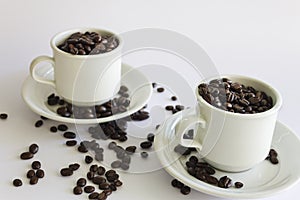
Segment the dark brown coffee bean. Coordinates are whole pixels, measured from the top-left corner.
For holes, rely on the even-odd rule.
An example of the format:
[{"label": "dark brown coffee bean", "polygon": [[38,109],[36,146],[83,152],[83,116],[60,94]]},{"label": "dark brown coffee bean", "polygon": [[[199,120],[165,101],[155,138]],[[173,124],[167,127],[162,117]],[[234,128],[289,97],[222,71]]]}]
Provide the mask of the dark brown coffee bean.
[{"label": "dark brown coffee bean", "polygon": [[34,185],[38,183],[38,177],[36,176],[32,176],[34,177],[31,177],[29,183],[31,184],[29,185]]},{"label": "dark brown coffee bean", "polygon": [[83,191],[81,187],[80,186],[76,186],[73,188],[73,192],[75,195],[79,195],[83,193]]},{"label": "dark brown coffee bean", "polygon": [[36,176],[39,178],[43,178],[45,175],[45,174],[44,170],[38,169],[36,172]]},{"label": "dark brown coffee bean", "polygon": [[35,127],[37,127],[37,128],[42,126],[43,125],[43,121],[42,120],[38,120],[37,122],[36,120]]},{"label": "dark brown coffee bean", "polygon": [[213,185],[218,186],[218,181],[219,183],[218,179],[213,176],[207,175],[206,176],[206,182]]},{"label": "dark brown coffee bean", "polygon": [[95,191],[95,187],[93,186],[85,186],[84,188],[84,192],[89,193],[91,193]]},{"label": "dark brown coffee bean", "polygon": [[41,168],[41,164],[40,161],[33,161],[31,166],[33,170],[34,169],[40,169]]},{"label": "dark brown coffee bean", "polygon": [[226,176],[222,176],[224,177],[221,177],[219,181],[218,186],[222,188],[228,188],[232,186],[232,180],[228,177]]},{"label": "dark brown coffee bean", "polygon": [[76,184],[78,185],[76,186],[83,187],[85,186],[87,182],[85,178],[80,178],[78,179]]},{"label": "dark brown coffee bean", "polygon": [[4,120],[8,118],[8,114],[4,113],[1,113],[0,115],[0,119]]},{"label": "dark brown coffee bean", "polygon": [[80,164],[76,163],[72,164],[70,164],[69,167],[70,170],[75,171],[79,169],[80,168]]},{"label": "dark brown coffee bean", "polygon": [[94,192],[88,195],[89,200],[90,199],[94,200],[98,199],[99,193],[98,192]]},{"label": "dark brown coffee bean", "polygon": [[86,157],[85,155],[85,163],[88,164],[92,163],[93,162],[93,158],[92,157],[87,155]]},{"label": "dark brown coffee bean", "polygon": [[19,187],[22,186],[23,183],[22,182],[20,179],[15,179],[13,180],[13,184],[15,187]]},{"label": "dark brown coffee bean", "polygon": [[270,149],[269,154],[271,157],[277,157],[278,155],[278,154],[274,149]]},{"label": "dark brown coffee bean", "polygon": [[147,152],[141,152],[141,157],[143,158],[147,158],[149,156]]},{"label": "dark brown coffee bean", "polygon": [[88,180],[92,180],[95,176],[95,172],[88,171],[90,172],[87,173],[87,178]]},{"label": "dark brown coffee bean", "polygon": [[51,128],[50,126],[50,131],[54,133],[57,132],[58,128],[57,130],[57,127],[53,126]]},{"label": "dark brown coffee bean", "polygon": [[171,99],[172,101],[176,101],[177,99],[177,97],[176,96],[172,96]]},{"label": "dark brown coffee bean", "polygon": [[28,171],[26,176],[28,177],[26,178],[31,178],[36,175],[34,169],[33,171],[32,169]]},{"label": "dark brown coffee bean", "polygon": [[140,147],[143,149],[148,149],[152,147],[152,142],[148,141],[143,141],[145,142],[140,143]]},{"label": "dark brown coffee bean", "polygon": [[183,195],[187,195],[191,192],[191,188],[187,186],[183,186],[185,187],[182,187],[180,191]]},{"label": "dark brown coffee bean", "polygon": [[106,182],[106,179],[104,177],[100,176],[95,176],[94,178],[93,176],[92,182],[97,185],[99,185]]},{"label": "dark brown coffee bean", "polygon": [[79,147],[78,145],[78,151],[82,153],[87,153],[88,151],[88,149],[84,146],[80,145]]},{"label": "dark brown coffee bean", "polygon": [[73,170],[72,170],[69,168],[64,168],[60,170],[60,174],[63,176],[69,176],[73,175]]},{"label": "dark brown coffee bean", "polygon": [[116,143],[112,141],[112,142],[109,143],[108,147],[109,149],[113,149],[118,145]]},{"label": "dark brown coffee bean", "polygon": [[245,185],[241,182],[235,182],[235,187],[237,188],[241,188]]},{"label": "dark brown coffee bean", "polygon": [[104,191],[100,193],[98,197],[98,200],[106,200],[107,199],[107,195]]},{"label": "dark brown coffee bean", "polygon": [[168,105],[164,108],[168,111],[173,111],[174,109],[175,108],[171,105]]},{"label": "dark brown coffee bean", "polygon": [[177,179],[173,179],[171,182],[171,184],[173,187],[177,187],[178,180]]},{"label": "dark brown coffee bean", "polygon": [[115,180],[114,183],[115,186],[118,187],[122,186],[123,184],[123,182],[119,180]]},{"label": "dark brown coffee bean", "polygon": [[151,142],[154,142],[155,135],[153,133],[149,133],[147,136],[147,140]]},{"label": "dark brown coffee bean", "polygon": [[278,161],[277,157],[270,157],[270,162],[275,165],[279,163],[279,159]]},{"label": "dark brown coffee bean", "polygon": [[33,154],[30,152],[25,152],[21,154],[20,157],[22,160],[27,160],[33,158],[34,154]]},{"label": "dark brown coffee bean", "polygon": [[98,171],[98,167],[95,163],[94,165],[91,165],[89,169],[90,172],[97,172]]},{"label": "dark brown coffee bean", "polygon": [[67,131],[68,130],[68,126],[64,124],[59,124],[58,127],[57,127],[59,131]]},{"label": "dark brown coffee bean", "polygon": [[68,139],[75,139],[76,138],[76,134],[73,132],[68,131],[64,133],[63,136]]},{"label": "dark brown coffee bean", "polygon": [[108,182],[113,182],[119,179],[119,175],[115,173],[116,174],[113,174],[106,176]]},{"label": "dark brown coffee bean", "polygon": [[99,189],[104,190],[110,189],[110,184],[105,182],[100,184],[99,185]]},{"label": "dark brown coffee bean", "polygon": [[161,93],[164,92],[165,89],[162,87],[158,88],[157,87],[157,92]]},{"label": "dark brown coffee bean", "polygon": [[38,152],[39,148],[40,147],[36,144],[31,144],[29,147],[29,152],[33,154],[36,154]]},{"label": "dark brown coffee bean", "polygon": [[78,143],[77,142],[76,140],[68,140],[67,142],[66,140],[66,145],[69,146],[74,146]]},{"label": "dark brown coffee bean", "polygon": [[126,153],[130,155],[135,153],[136,149],[136,146],[128,146],[128,148],[127,146],[125,150],[126,152]]}]

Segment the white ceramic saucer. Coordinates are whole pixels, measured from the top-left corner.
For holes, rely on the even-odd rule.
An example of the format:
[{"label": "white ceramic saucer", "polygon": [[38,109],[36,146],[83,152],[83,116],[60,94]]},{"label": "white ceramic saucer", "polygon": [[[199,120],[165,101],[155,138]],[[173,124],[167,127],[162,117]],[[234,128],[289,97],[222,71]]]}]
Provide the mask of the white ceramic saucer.
[{"label": "white ceramic saucer", "polygon": [[199,180],[193,177],[186,172],[185,165],[186,158],[180,156],[174,152],[174,147],[178,144],[175,129],[176,125],[182,118],[182,116],[193,114],[194,110],[190,109],[179,113],[166,120],[164,124],[157,130],[154,146],[159,159],[167,172],[175,178],[194,189],[204,193],[219,197],[230,198],[236,198],[240,199],[245,198],[260,198],[270,196],[282,191],[288,189],[297,183],[300,177],[300,159],[298,159],[300,152],[300,140],[293,132],[280,122],[277,121],[272,143],[272,146],[278,153],[279,164],[275,165],[266,160],[261,163],[252,169],[244,172],[236,173],[229,173],[216,170],[215,176],[219,178],[225,175],[229,176],[234,181],[240,181],[244,183],[244,187],[239,189],[233,187],[228,189],[225,189],[210,185]]},{"label": "white ceramic saucer", "polygon": [[[53,110],[48,106],[46,101],[48,96],[52,93],[56,94],[55,89],[50,86],[36,82],[29,75],[25,81],[24,81],[22,89],[22,96],[24,100],[31,110],[40,115],[54,120],[68,123],[85,124],[101,123],[118,119],[128,116],[133,113],[137,111],[147,104],[152,94],[153,89],[151,84],[148,80],[146,76],[138,70],[128,65],[123,63],[122,66],[122,77],[121,84],[127,86],[129,90],[130,100],[131,101],[127,111],[123,113],[119,113],[112,116],[107,117],[103,118],[87,119],[80,119],[68,118],[60,116]],[[53,78],[53,67],[41,67],[38,70],[39,75],[43,76],[47,78]]]}]

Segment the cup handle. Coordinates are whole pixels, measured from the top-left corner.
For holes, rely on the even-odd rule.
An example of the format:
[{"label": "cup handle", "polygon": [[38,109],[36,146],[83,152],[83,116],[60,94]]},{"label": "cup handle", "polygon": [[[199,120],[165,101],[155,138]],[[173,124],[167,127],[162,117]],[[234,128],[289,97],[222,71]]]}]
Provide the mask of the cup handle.
[{"label": "cup handle", "polygon": [[36,73],[36,69],[37,65],[41,62],[49,62],[52,66],[53,68],[54,64],[54,59],[52,57],[46,56],[38,56],[31,62],[30,67],[30,71],[31,77],[36,81],[45,84],[52,85],[50,86],[55,87],[55,83],[54,80],[51,80],[44,77],[40,76]]},{"label": "cup handle", "polygon": [[[192,125],[199,124],[201,128],[205,128],[206,124],[206,121],[202,118],[198,116],[194,115],[192,115],[190,116],[184,117],[179,123],[177,126],[177,131],[179,138],[180,136],[179,141],[182,146],[189,147],[193,147],[199,149],[201,152],[203,146],[200,142],[196,141],[193,139],[184,139],[184,134],[189,130]],[[196,136],[195,134],[194,137]]]}]

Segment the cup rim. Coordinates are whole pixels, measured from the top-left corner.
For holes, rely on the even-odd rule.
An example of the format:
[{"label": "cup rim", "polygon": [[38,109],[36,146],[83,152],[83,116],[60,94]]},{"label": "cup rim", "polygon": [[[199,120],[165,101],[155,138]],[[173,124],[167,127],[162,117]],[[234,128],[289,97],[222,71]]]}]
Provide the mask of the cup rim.
[{"label": "cup rim", "polygon": [[[89,58],[90,59],[102,57],[106,57],[114,54],[120,52],[123,46],[123,39],[117,34],[113,31],[106,29],[90,27],[83,27],[81,28],[77,28],[69,29],[59,32],[53,36],[50,42],[50,45],[53,50],[54,51],[64,56],[69,57],[73,59],[85,59]],[[104,32],[109,33],[113,35],[117,38],[119,42],[118,46],[114,49],[112,51],[98,54],[90,55],[74,55],[70,53],[63,51],[58,48],[56,43],[59,37],[60,38],[66,36],[66,38],[72,34],[78,32],[87,32],[85,31],[96,32]]]},{"label": "cup rim", "polygon": [[271,115],[278,112],[282,105],[282,97],[278,90],[273,87],[269,84],[259,79],[247,76],[234,74],[223,74],[225,75],[221,75],[205,79],[201,81],[198,85],[202,83],[206,83],[211,80],[221,78],[235,78],[246,79],[248,80],[257,82],[263,85],[271,90],[276,99],[272,101],[275,102],[275,103],[272,108],[266,111],[258,113],[247,113],[249,114],[243,113],[236,113],[223,110],[212,105],[202,98],[198,91],[198,87],[197,85],[195,93],[196,91],[197,100],[204,104],[206,106],[215,111],[231,116],[235,116],[249,118],[256,118],[268,115]]}]

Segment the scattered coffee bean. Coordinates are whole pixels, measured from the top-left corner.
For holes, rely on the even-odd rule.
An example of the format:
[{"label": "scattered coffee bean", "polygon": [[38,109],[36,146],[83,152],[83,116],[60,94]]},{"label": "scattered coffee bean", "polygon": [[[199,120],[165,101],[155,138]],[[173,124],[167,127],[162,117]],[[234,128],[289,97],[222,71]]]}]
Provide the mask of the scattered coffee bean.
[{"label": "scattered coffee bean", "polygon": [[4,113],[1,113],[0,115],[0,119],[4,120],[8,118],[8,114]]},{"label": "scattered coffee bean", "polygon": [[182,187],[180,191],[183,195],[187,195],[191,192],[191,188],[187,186],[183,186],[185,187]]},{"label": "scattered coffee bean", "polygon": [[100,176],[96,176],[92,178],[92,182],[97,185],[99,185],[106,182],[106,179],[104,177]]},{"label": "scattered coffee bean", "polygon": [[76,186],[73,188],[73,192],[75,195],[79,195],[83,193],[83,191],[81,187],[80,186]]},{"label": "scattered coffee bean", "polygon": [[39,178],[43,178],[45,175],[45,174],[44,170],[38,169],[36,172],[36,176]]},{"label": "scattered coffee bean", "polygon": [[87,155],[86,157],[85,155],[85,163],[88,164],[92,163],[93,162],[93,158],[92,157]]},{"label": "scattered coffee bean", "polygon": [[224,176],[220,178],[219,181],[218,186],[222,188],[228,188],[232,186],[232,181],[229,177],[225,176]]},{"label": "scattered coffee bean", "polygon": [[145,142],[140,143],[140,147],[143,149],[148,149],[152,147],[152,142],[148,141],[143,141]]},{"label": "scattered coffee bean", "polygon": [[107,195],[104,191],[100,193],[98,197],[98,200],[106,200],[107,199]]},{"label": "scattered coffee bean", "polygon": [[115,180],[114,183],[115,186],[118,187],[122,186],[123,184],[123,182],[119,180]]},{"label": "scattered coffee bean", "polygon": [[97,174],[100,175],[100,176],[105,174],[106,170],[103,166],[99,166],[97,170]]},{"label": "scattered coffee bean", "polygon": [[27,160],[33,158],[34,154],[33,154],[30,152],[25,152],[21,154],[20,157],[22,160]]},{"label": "scattered coffee bean", "polygon": [[68,131],[64,133],[63,136],[68,139],[75,139],[76,138],[76,134],[74,132]]},{"label": "scattered coffee bean", "polygon": [[275,165],[279,163],[279,161],[277,157],[278,157],[278,153],[273,149],[270,149],[269,153],[266,159],[270,161],[271,163]]},{"label": "scattered coffee bean", "polygon": [[132,120],[135,121],[141,121],[145,120],[149,118],[149,113],[145,111],[141,110],[137,111],[137,112],[132,114],[131,117]]},{"label": "scattered coffee bean", "polygon": [[175,108],[171,105],[168,105],[164,108],[168,111],[173,111],[174,109]]},{"label": "scattered coffee bean", "polygon": [[37,122],[36,120],[35,127],[37,127],[37,128],[42,126],[43,125],[43,121],[42,120],[38,120]]},{"label": "scattered coffee bean", "polygon": [[177,99],[177,97],[176,96],[172,96],[171,99],[172,101],[176,101]]},{"label": "scattered coffee bean", "polygon": [[114,161],[111,163],[111,167],[114,168],[119,168],[121,165],[121,161],[117,160],[115,161]]},{"label": "scattered coffee bean", "polygon": [[34,176],[30,178],[30,182],[28,182],[32,185],[33,185],[37,184],[39,179],[38,178],[37,176]]},{"label": "scattered coffee bean", "polygon": [[31,170],[28,171],[26,175],[28,179],[29,177],[29,179],[36,175],[35,171],[31,169]]},{"label": "scattered coffee bean", "polygon": [[84,188],[84,192],[89,193],[91,193],[95,191],[95,187],[93,186],[85,186]]},{"label": "scattered coffee bean", "polygon": [[59,124],[57,128],[59,131],[67,131],[68,130],[68,126],[64,124]]},{"label": "scattered coffee bean", "polygon": [[141,152],[141,157],[143,158],[147,158],[149,156],[147,152]]},{"label": "scattered coffee bean", "polygon": [[152,85],[152,86],[154,89],[157,85],[157,83],[153,82]]},{"label": "scattered coffee bean", "polygon": [[88,198],[93,200],[94,198],[94,200],[98,199],[99,195],[99,193],[98,192],[94,192],[90,194],[89,193]]},{"label": "scattered coffee bean", "polygon": [[85,178],[80,178],[78,179],[76,184],[78,185],[76,186],[83,187],[85,186],[87,182]]},{"label": "scattered coffee bean", "polygon": [[15,187],[19,187],[22,186],[23,183],[22,182],[20,179],[15,179],[13,180],[13,184]]},{"label": "scattered coffee bean", "polygon": [[31,166],[33,170],[34,169],[40,169],[41,168],[41,164],[40,161],[33,161]]},{"label": "scattered coffee bean", "polygon": [[100,184],[99,185],[99,189],[104,190],[110,189],[110,184],[105,182]]},{"label": "scattered coffee bean", "polygon": [[57,130],[57,127],[53,126],[51,128],[50,126],[50,131],[54,133],[57,132],[58,128]]},{"label": "scattered coffee bean", "polygon": [[82,153],[87,153],[88,151],[88,149],[84,146],[83,145],[79,145],[78,147],[78,151]]},{"label": "scattered coffee bean", "polygon": [[244,184],[241,182],[235,182],[235,184],[234,184],[236,188],[242,188]]},{"label": "scattered coffee bean", "polygon": [[151,142],[154,142],[154,137],[156,136],[152,133],[149,133],[147,136],[147,140]]},{"label": "scattered coffee bean", "polygon": [[61,168],[60,174],[63,176],[69,176],[73,175],[73,170],[72,170],[69,168],[63,168],[62,170]]},{"label": "scattered coffee bean", "polygon": [[126,153],[130,155],[134,154],[136,150],[136,146],[128,146],[128,148],[127,146],[125,150],[126,152]]},{"label": "scattered coffee bean", "polygon": [[40,147],[36,144],[31,144],[29,147],[29,152],[33,154],[36,154],[38,152],[39,148]]},{"label": "scattered coffee bean", "polygon": [[67,142],[66,140],[66,145],[69,146],[74,146],[78,143],[77,142],[76,140],[68,140]]},{"label": "scattered coffee bean", "polygon": [[79,169],[80,168],[80,164],[76,163],[72,164],[70,164],[69,167],[70,170],[75,171]]},{"label": "scattered coffee bean", "polygon": [[163,87],[159,87],[158,89],[157,87],[157,92],[161,93],[164,92],[165,89]]}]

